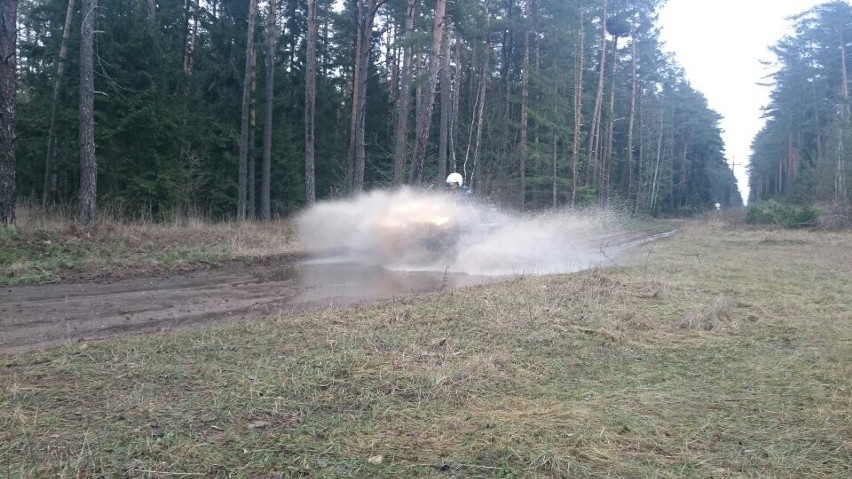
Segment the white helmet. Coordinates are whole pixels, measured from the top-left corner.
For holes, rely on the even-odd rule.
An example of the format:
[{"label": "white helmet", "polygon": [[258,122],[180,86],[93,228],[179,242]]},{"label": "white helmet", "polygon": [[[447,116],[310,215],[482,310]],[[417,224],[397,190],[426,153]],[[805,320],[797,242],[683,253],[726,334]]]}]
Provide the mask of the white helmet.
[{"label": "white helmet", "polygon": [[463,182],[464,182],[462,175],[456,172],[449,174],[446,179],[446,184],[449,186],[454,183],[456,183],[458,187],[459,187],[463,186]]}]

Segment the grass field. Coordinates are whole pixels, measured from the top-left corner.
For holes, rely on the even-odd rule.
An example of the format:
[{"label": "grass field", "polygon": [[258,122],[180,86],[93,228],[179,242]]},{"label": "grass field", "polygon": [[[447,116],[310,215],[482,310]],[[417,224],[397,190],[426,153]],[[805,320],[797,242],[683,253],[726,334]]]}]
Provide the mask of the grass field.
[{"label": "grass field", "polygon": [[278,314],[265,321],[171,334],[133,337],[0,357],[0,476],[11,477],[402,477],[850,477],[852,465],[852,234],[743,229],[713,222],[686,223],[676,236],[641,248],[631,262],[570,275],[516,278],[509,282],[386,302],[367,307]]},{"label": "grass field", "polygon": [[286,222],[260,223],[213,222],[196,217],[179,218],[170,223],[156,223],[149,221],[126,222],[104,215],[93,225],[85,228],[78,226],[70,213],[46,213],[35,208],[18,208],[17,228],[12,229],[0,228],[0,285],[32,284],[106,277],[115,278],[131,275],[172,273],[216,266],[231,260],[254,260],[258,258],[290,255],[296,253],[293,228]]}]

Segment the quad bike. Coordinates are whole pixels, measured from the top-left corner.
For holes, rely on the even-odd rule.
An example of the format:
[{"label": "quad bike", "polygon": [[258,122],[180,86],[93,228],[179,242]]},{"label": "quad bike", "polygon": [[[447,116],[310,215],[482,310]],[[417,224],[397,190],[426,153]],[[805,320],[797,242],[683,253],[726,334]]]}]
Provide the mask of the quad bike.
[{"label": "quad bike", "polygon": [[452,173],[447,177],[445,190],[442,194],[402,195],[380,215],[378,223],[378,257],[384,263],[402,263],[434,266],[439,263],[454,262],[463,247],[475,244],[493,232],[499,225],[494,216],[474,201],[471,190],[463,186],[463,177],[458,173]]},{"label": "quad bike", "polygon": [[426,199],[413,199],[391,205],[377,223],[377,255],[383,262],[430,263],[454,257],[458,243],[463,231],[459,208],[450,202],[436,201],[432,202]]}]

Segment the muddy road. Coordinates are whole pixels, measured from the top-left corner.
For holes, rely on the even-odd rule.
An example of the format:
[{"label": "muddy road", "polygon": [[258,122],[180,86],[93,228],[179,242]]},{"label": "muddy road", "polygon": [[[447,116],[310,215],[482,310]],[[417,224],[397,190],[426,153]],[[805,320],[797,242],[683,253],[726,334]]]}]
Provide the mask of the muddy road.
[{"label": "muddy road", "polygon": [[[273,313],[287,313],[325,307],[368,303],[376,300],[427,293],[511,279],[513,275],[473,275],[437,269],[422,271],[388,268],[360,261],[356,258],[324,258],[271,264],[230,267],[223,271],[207,271],[171,277],[137,278],[97,282],[6,287],[0,288],[0,353],[12,353],[43,347],[126,334],[174,330],[221,322],[259,319]],[[634,246],[661,238],[667,235],[642,232],[613,234],[597,240],[602,244],[600,257],[574,269],[581,269],[609,262]]]},{"label": "muddy road", "polygon": [[0,352],[14,352],[44,345],[52,345],[129,333],[171,330],[215,322],[262,318],[270,313],[368,302],[379,299],[425,293],[499,280],[499,278],[428,272],[390,271],[379,266],[337,261],[306,261],[226,271],[199,272],[188,275],[162,278],[137,278],[104,283],[95,282],[14,287],[0,289]]}]

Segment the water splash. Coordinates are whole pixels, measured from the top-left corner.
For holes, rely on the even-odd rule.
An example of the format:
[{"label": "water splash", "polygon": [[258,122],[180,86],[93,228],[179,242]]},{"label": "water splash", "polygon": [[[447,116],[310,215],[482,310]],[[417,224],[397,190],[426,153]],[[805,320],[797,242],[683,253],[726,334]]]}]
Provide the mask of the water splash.
[{"label": "water splash", "polygon": [[561,273],[575,271],[610,262],[619,252],[611,239],[613,233],[622,230],[621,216],[611,211],[562,209],[531,215],[520,215],[504,211],[492,206],[458,196],[403,188],[391,191],[378,190],[349,199],[321,202],[301,214],[296,221],[304,247],[316,256],[347,262],[378,264],[388,269],[408,271],[445,271],[475,275],[512,275]]}]

